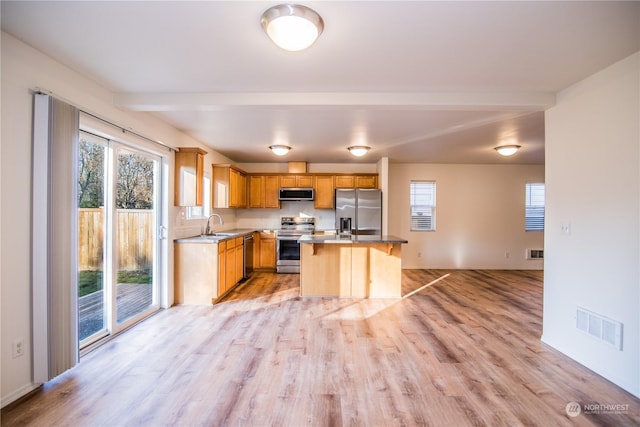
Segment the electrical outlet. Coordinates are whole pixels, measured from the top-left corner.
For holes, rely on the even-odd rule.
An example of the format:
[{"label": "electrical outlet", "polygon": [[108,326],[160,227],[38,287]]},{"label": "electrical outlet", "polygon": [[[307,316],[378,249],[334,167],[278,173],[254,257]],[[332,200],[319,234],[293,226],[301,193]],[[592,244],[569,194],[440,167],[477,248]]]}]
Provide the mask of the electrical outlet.
[{"label": "electrical outlet", "polygon": [[509,251],[505,251],[505,257],[507,260],[510,256],[510,252]]},{"label": "electrical outlet", "polygon": [[13,341],[12,346],[12,357],[15,358],[22,356],[24,353],[24,340],[21,338]]},{"label": "electrical outlet", "polygon": [[417,255],[418,258],[421,258],[422,257],[422,253],[420,252],[418,252]]}]

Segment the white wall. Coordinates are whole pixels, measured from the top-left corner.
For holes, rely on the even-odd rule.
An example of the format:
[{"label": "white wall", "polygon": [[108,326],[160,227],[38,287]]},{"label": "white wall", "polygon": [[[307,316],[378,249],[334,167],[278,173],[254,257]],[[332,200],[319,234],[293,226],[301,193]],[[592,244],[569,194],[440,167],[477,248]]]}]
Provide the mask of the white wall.
[{"label": "white wall", "polygon": [[[640,53],[637,53],[559,93],[556,106],[546,112],[546,143],[547,225],[545,233],[546,256],[544,292],[543,341],[636,395],[640,396],[640,132]],[[623,350],[619,351],[577,330],[575,326],[576,305],[621,322],[624,326]],[[561,234],[561,223],[570,223],[571,235]]]},{"label": "white wall", "polygon": [[[488,269],[543,269],[542,260],[525,260],[526,248],[543,249],[543,232],[524,232],[525,183],[530,182],[544,182],[544,167],[540,165],[471,165],[449,164],[403,164],[391,163],[389,167],[389,234],[405,238],[410,242],[402,247],[403,268]],[[410,232],[409,189],[411,180],[431,180],[436,182],[436,232]]]},{"label": "white wall", "polygon": [[[2,109],[1,114],[1,138],[0,203],[2,207],[0,228],[2,236],[0,250],[2,256],[0,278],[1,302],[1,397],[3,406],[32,389],[31,374],[32,370],[31,349],[31,286],[30,279],[31,227],[30,223],[31,197],[32,95],[30,91],[37,87],[51,91],[61,98],[141,134],[174,146],[203,146],[198,142],[148,114],[126,112],[113,106],[111,93],[103,87],[29,47],[6,33],[2,33],[1,46],[2,67],[1,84]],[[11,355],[11,342],[18,338],[25,338],[25,355],[14,359]],[[172,218],[178,217],[179,208],[171,208],[169,216],[170,238],[174,232]],[[207,157],[208,162],[221,161],[214,152]],[[173,179],[169,179],[169,195],[173,196]],[[173,276],[170,264],[169,277]],[[170,251],[169,260],[174,259]]]}]

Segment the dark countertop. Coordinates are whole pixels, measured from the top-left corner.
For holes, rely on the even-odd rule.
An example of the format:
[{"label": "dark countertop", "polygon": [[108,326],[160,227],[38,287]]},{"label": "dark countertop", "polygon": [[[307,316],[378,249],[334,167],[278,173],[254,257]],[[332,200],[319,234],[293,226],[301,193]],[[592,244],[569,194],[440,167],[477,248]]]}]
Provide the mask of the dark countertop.
[{"label": "dark countertop", "polygon": [[335,244],[348,244],[369,243],[398,244],[409,243],[406,239],[390,235],[360,235],[340,236],[333,234],[335,235],[307,235],[301,236],[298,242],[303,243]]},{"label": "dark countertop", "polygon": [[251,234],[258,230],[252,229],[233,229],[231,230],[223,230],[215,232],[211,235],[200,235],[184,238],[175,239],[174,242],[177,243],[214,243],[216,244],[220,242]]}]

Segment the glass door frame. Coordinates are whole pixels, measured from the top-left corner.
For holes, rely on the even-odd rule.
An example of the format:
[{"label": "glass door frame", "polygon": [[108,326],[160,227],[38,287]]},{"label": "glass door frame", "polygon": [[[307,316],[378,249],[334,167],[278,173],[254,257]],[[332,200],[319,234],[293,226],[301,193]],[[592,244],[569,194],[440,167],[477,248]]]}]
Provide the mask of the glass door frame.
[{"label": "glass door frame", "polygon": [[[118,333],[157,311],[166,303],[168,290],[166,290],[168,269],[167,261],[168,249],[166,220],[168,216],[168,170],[169,154],[154,150],[146,146],[140,146],[122,139],[112,139],[104,132],[93,132],[90,126],[82,126],[82,118],[80,132],[89,136],[91,140],[105,146],[104,209],[104,260],[103,273],[104,305],[104,328],[81,340],[79,344],[82,353],[86,353],[106,337]],[[154,161],[153,205],[154,209],[153,239],[152,294],[152,304],[141,312],[118,323],[117,318],[117,300],[116,283],[118,266],[117,255],[117,218],[116,197],[117,165],[118,153],[123,151],[138,154]]]},{"label": "glass door frame", "polygon": [[[112,333],[117,333],[140,321],[160,308],[160,254],[160,229],[162,210],[162,186],[162,158],[158,155],[128,144],[111,141],[112,147],[110,151],[113,178],[111,182],[112,186],[109,190],[113,201],[108,208],[113,211],[110,217],[112,222],[111,227],[114,231],[110,237],[112,247],[111,260],[111,279],[110,286],[111,290],[109,307],[110,311],[109,316]],[[116,198],[116,185],[118,177],[118,156],[122,151],[139,155],[154,161],[153,204],[154,218],[152,227],[153,233],[153,260],[151,272],[152,276],[152,301],[149,307],[138,313],[119,322],[117,314],[118,304],[117,306],[118,251],[112,248],[118,248],[119,235],[117,231],[118,209],[115,202]]]}]

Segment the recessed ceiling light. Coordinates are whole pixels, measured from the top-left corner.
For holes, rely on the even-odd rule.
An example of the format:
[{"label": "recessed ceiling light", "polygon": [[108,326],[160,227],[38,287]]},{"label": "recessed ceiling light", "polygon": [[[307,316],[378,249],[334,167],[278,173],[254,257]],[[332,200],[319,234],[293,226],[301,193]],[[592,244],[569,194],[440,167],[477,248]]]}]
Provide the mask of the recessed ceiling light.
[{"label": "recessed ceiling light", "polygon": [[281,48],[290,51],[298,51],[303,50],[311,46],[322,32],[324,27],[324,22],[318,13],[311,9],[305,6],[296,4],[281,4],[267,9],[263,14],[261,20],[261,24],[264,30],[272,41]]}]

